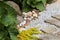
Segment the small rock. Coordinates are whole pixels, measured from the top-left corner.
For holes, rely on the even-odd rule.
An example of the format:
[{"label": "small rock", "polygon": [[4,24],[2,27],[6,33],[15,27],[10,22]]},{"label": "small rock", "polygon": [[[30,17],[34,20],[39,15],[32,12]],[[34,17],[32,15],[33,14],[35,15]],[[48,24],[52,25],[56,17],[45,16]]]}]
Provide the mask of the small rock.
[{"label": "small rock", "polygon": [[32,20],[34,17],[32,15],[30,19]]},{"label": "small rock", "polygon": [[32,12],[28,12],[27,15],[28,16],[32,17],[30,16],[32,16]]},{"label": "small rock", "polygon": [[22,14],[25,16],[28,14],[24,12]]},{"label": "small rock", "polygon": [[38,14],[39,12],[39,10],[34,9],[32,10],[33,14],[34,12]]},{"label": "small rock", "polygon": [[24,20],[21,16],[17,15],[18,24],[19,23],[20,23]]},{"label": "small rock", "polygon": [[39,16],[35,13],[34,15],[33,13],[33,17],[37,17]]},{"label": "small rock", "polygon": [[36,14],[36,12],[34,11],[31,12],[34,14]]},{"label": "small rock", "polygon": [[28,18],[23,18],[26,20]]},{"label": "small rock", "polygon": [[28,20],[32,20],[32,18],[27,18]]},{"label": "small rock", "polygon": [[22,25],[26,24],[26,21],[24,21],[20,23],[20,26],[24,26]]}]

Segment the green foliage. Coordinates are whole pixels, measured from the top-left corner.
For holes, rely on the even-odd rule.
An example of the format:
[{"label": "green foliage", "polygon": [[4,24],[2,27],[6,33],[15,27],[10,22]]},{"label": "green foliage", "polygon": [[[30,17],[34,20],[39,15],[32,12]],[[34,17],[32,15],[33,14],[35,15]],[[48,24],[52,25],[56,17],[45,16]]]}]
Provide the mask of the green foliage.
[{"label": "green foliage", "polygon": [[17,12],[11,7],[5,3],[1,1],[0,2],[0,40],[17,40],[17,37],[16,36],[18,32],[16,28],[17,23],[16,14]]},{"label": "green foliage", "polygon": [[35,8],[36,9],[40,11],[43,11],[44,9],[44,5],[45,5],[47,0],[20,0],[20,1],[22,5],[21,4],[22,8],[22,11],[26,12]]},{"label": "green foliage", "polygon": [[[23,13],[24,12],[32,11],[32,9],[36,9],[40,11],[43,11],[45,7],[46,2],[47,3],[50,3],[54,0],[17,0],[19,1],[15,0],[10,0],[13,1],[19,5]],[[8,0],[0,0],[3,1],[10,1]]]},{"label": "green foliage", "polygon": [[36,9],[40,11],[43,11],[45,7],[46,2],[47,3],[50,3],[54,0],[20,0],[20,5],[21,3],[20,7],[22,7],[22,11],[25,12],[32,11],[32,9]]},{"label": "green foliage", "polygon": [[[6,1],[10,1],[8,0],[0,0],[0,40],[17,40],[17,36],[18,32],[16,28],[17,22],[17,18],[16,20],[17,13],[16,15],[17,12],[11,7],[4,2]],[[17,0],[19,1],[15,0],[11,0],[17,3],[17,4],[21,7],[22,11],[26,12],[30,10],[30,11],[35,8],[36,9],[40,10],[41,11],[45,10],[44,9],[44,5],[45,5],[47,0]],[[50,1],[49,0],[49,2],[50,2]],[[19,4],[20,4],[21,5],[19,5]]]},{"label": "green foliage", "polygon": [[48,2],[49,4],[54,2],[58,0],[47,0],[47,4]]}]

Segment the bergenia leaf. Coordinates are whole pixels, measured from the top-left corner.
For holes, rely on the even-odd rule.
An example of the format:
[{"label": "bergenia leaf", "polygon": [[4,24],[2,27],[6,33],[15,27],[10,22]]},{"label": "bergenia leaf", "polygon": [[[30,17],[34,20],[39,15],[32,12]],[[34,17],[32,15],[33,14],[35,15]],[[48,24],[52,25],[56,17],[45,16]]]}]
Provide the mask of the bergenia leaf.
[{"label": "bergenia leaf", "polygon": [[36,8],[41,11],[45,10],[44,9],[44,8],[43,4],[39,3],[36,5]]},{"label": "bergenia leaf", "polygon": [[[7,11],[6,13],[4,13],[4,15],[1,20],[2,20],[2,23],[6,26],[10,25],[10,24],[14,23],[16,21],[16,11],[11,7],[3,2],[0,1],[0,7],[1,7],[7,10]],[[2,5],[1,4],[2,4]],[[6,15],[5,15],[6,14]]]},{"label": "bergenia leaf", "polygon": [[[17,32],[16,25],[17,25],[17,19],[16,18],[17,17],[17,12],[11,7],[5,3],[4,2],[0,1],[0,33],[1,35],[0,35],[0,38],[1,40],[18,40],[16,39],[18,37],[16,36],[17,34],[16,33],[19,33]],[[11,33],[12,33],[12,34]],[[3,34],[3,35],[2,35]],[[16,35],[15,34],[16,34]]]},{"label": "bergenia leaf", "polygon": [[46,1],[48,0],[41,0],[43,4],[46,4]]}]

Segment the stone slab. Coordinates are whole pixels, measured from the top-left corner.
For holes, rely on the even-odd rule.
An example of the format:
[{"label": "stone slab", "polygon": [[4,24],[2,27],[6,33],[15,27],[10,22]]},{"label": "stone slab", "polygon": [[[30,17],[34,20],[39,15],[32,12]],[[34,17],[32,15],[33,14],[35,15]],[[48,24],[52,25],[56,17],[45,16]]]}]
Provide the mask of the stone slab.
[{"label": "stone slab", "polygon": [[58,27],[60,27],[60,21],[56,19],[53,18],[45,20],[46,23],[49,23]]},{"label": "stone slab", "polygon": [[53,32],[57,31],[57,27],[52,25],[51,26],[41,29],[42,31],[49,34],[53,34]]},{"label": "stone slab", "polygon": [[53,15],[55,16],[51,16],[54,18],[60,20],[60,15]]}]

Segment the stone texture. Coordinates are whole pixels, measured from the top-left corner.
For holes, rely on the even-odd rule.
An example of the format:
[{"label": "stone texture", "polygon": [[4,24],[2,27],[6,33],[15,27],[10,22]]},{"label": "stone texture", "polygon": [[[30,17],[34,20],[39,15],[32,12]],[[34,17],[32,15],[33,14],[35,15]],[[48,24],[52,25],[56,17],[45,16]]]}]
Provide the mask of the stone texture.
[{"label": "stone texture", "polygon": [[55,26],[48,26],[50,27],[43,28],[42,31],[49,34],[53,34],[53,32],[57,31],[57,27]]},{"label": "stone texture", "polygon": [[60,37],[50,34],[45,34],[43,38],[42,36],[42,40],[60,40]]},{"label": "stone texture", "polygon": [[58,30],[53,33],[54,34],[58,36],[60,36],[60,27]]},{"label": "stone texture", "polygon": [[58,27],[60,27],[60,21],[56,19],[53,18],[45,20],[46,23],[49,23]]},{"label": "stone texture", "polygon": [[17,15],[18,24],[19,23],[20,23],[24,20],[21,16]]},{"label": "stone texture", "polygon": [[51,16],[54,18],[60,20],[60,14],[58,15]]}]

